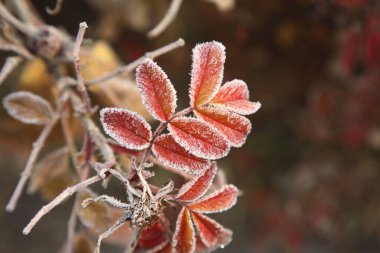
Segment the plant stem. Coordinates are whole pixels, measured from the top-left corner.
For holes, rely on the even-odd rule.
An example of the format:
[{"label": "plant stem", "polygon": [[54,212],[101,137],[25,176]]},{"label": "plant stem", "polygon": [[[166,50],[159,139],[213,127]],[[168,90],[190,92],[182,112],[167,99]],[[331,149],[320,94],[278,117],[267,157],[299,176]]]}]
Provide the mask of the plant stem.
[{"label": "plant stem", "polygon": [[25,24],[20,21],[13,16],[1,2],[0,3],[0,17],[4,20],[10,24],[18,30],[28,36],[33,36],[37,30],[36,28]]},{"label": "plant stem", "polygon": [[160,56],[180,47],[184,46],[185,44],[184,40],[180,37],[178,40],[153,51],[145,53],[145,55],[126,65],[110,73],[94,79],[85,82],[86,85],[91,85],[104,82],[109,80],[120,75],[132,72],[135,69],[147,58],[154,59]]},{"label": "plant stem", "polygon": [[171,4],[170,4],[169,8],[164,17],[152,30],[148,32],[147,36],[150,38],[152,38],[156,37],[162,33],[173,21],[177,15],[182,4],[183,0],[172,0]]},{"label": "plant stem", "polygon": [[11,212],[15,210],[18,200],[22,193],[26,183],[31,175],[34,165],[41,150],[47,138],[51,132],[58,120],[58,117],[56,117],[51,120],[52,121],[45,126],[37,140],[33,144],[33,148],[28,159],[26,166],[22,173],[17,185],[6,207],[6,211]]},{"label": "plant stem", "polygon": [[41,208],[38,212],[23,230],[23,234],[27,235],[39,221],[42,218],[53,209],[60,204],[68,197],[72,195],[78,191],[89,186],[90,185],[95,183],[101,180],[102,179],[100,176],[96,175],[92,177],[66,189],[62,192],[52,201],[46,205]]}]

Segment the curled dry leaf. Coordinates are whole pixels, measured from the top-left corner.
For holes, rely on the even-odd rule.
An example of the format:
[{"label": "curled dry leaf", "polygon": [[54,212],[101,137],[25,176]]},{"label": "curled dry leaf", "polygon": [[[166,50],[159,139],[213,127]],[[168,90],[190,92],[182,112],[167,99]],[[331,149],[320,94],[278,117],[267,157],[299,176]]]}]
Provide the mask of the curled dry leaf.
[{"label": "curled dry leaf", "polygon": [[184,148],[189,152],[195,156],[206,159],[218,159],[227,155],[230,148],[226,139],[212,127],[196,118],[178,117],[173,120],[169,123],[168,128],[173,137],[178,144]]},{"label": "curled dry leaf", "polygon": [[223,77],[224,65],[226,56],[225,55],[225,47],[221,43],[213,41],[197,45],[193,50],[193,64],[191,73],[190,96],[190,103],[191,107],[197,107],[207,103],[212,99],[218,90],[221,84]]},{"label": "curled dry leaf", "polygon": [[253,102],[249,101],[249,91],[246,83],[241,80],[236,79],[226,83],[221,87],[217,93],[210,102],[211,105],[224,108],[242,115],[247,115],[255,113],[261,107],[261,103],[257,102]]},{"label": "curled dry leaf", "polygon": [[[87,206],[85,208],[80,205],[78,206],[78,210],[77,214],[82,224],[88,228],[96,232],[102,232],[107,229],[110,225],[112,221],[112,214],[110,209],[108,205],[103,202],[92,202]],[[78,203],[82,203],[86,199],[91,198],[95,198],[98,196],[88,188],[80,191],[77,196],[78,198]]]},{"label": "curled dry leaf", "polygon": [[31,178],[28,188],[28,193],[30,194],[34,193],[38,190],[44,199],[50,201],[68,187],[76,183],[78,179],[76,175],[70,170],[69,163],[69,157],[68,150],[65,146],[48,154],[40,161],[36,164],[33,172]]},{"label": "curled dry leaf", "polygon": [[48,102],[43,98],[30,92],[22,91],[18,91],[20,92],[15,92],[8,95],[4,98],[3,103],[4,107],[7,111],[9,115],[18,120],[24,123],[29,124],[43,125],[49,123],[53,119],[54,115],[53,110]]},{"label": "curled dry leaf", "polygon": [[121,145],[126,148],[131,149],[141,150],[148,147],[152,136],[150,125],[139,115],[126,109],[116,108],[103,108],[100,112],[101,122],[106,133],[117,141]]},{"label": "curled dry leaf", "polygon": [[137,85],[140,90],[142,96],[142,100],[148,111],[152,114],[154,118],[160,121],[164,122],[170,119],[174,112],[176,108],[176,100],[177,102],[176,92],[173,86],[167,76],[165,72],[154,62],[150,59],[146,59],[137,69],[136,75],[136,79]]},{"label": "curled dry leaf", "polygon": [[178,144],[174,139],[172,135],[168,134],[165,134],[158,137],[154,142],[152,150],[157,159],[165,165],[191,174],[199,174],[209,165],[209,161],[205,159],[199,158],[191,154],[185,149]]},{"label": "curled dry leaf", "polygon": [[214,127],[228,140],[230,145],[234,147],[241,147],[245,142],[247,136],[251,130],[251,124],[249,120],[243,116],[239,115],[235,113],[224,109],[212,107],[202,107],[196,109],[195,114],[198,118]]}]

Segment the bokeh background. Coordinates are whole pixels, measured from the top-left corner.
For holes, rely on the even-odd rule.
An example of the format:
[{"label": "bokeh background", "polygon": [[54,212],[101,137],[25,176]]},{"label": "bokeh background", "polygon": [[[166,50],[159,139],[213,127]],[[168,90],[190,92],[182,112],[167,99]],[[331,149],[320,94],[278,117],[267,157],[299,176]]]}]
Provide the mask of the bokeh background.
[{"label": "bokeh background", "polygon": [[[183,108],[189,102],[187,93],[191,63],[191,50],[196,43],[213,40],[222,42],[228,48],[224,81],[240,78],[246,81],[250,89],[250,100],[262,102],[263,107],[250,118],[254,128],[243,148],[232,150],[229,156],[219,162],[229,181],[239,187],[243,193],[235,207],[228,212],[214,216],[217,220],[234,231],[234,240],[222,252],[332,252],[380,252],[380,14],[380,2],[375,0],[237,0],[229,9],[227,1],[220,0],[220,5],[202,0],[188,0],[184,2],[176,19],[162,35],[155,39],[147,39],[146,32],[162,18],[170,2],[161,0],[92,0],[64,1],[62,10],[57,16],[48,16],[44,6],[54,6],[54,0],[31,1],[47,23],[60,27],[75,36],[79,22],[86,21],[89,26],[86,36],[94,41],[104,40],[115,52],[119,61],[127,63],[147,52],[182,37],[187,45],[157,59],[158,63],[165,70],[178,91],[179,102]],[[10,214],[4,212],[4,207],[17,182],[19,174],[25,163],[33,141],[41,128],[21,124],[12,119],[1,108],[0,115],[0,242],[0,252],[57,252],[65,238],[67,220],[71,206],[70,201],[49,214],[28,237],[21,235],[22,228],[45,202],[39,194],[24,195],[16,211]],[[45,77],[26,75],[24,63],[0,88],[1,98],[13,90],[27,89],[49,98],[49,93],[44,87]],[[47,144],[45,151],[60,145],[59,130]]]}]

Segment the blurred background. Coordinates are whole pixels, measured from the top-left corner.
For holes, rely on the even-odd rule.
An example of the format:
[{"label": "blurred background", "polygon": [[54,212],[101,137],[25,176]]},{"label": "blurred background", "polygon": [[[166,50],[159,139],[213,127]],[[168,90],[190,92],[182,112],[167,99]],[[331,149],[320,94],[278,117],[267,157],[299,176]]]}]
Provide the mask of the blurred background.
[{"label": "blurred background", "polygon": [[[218,162],[230,181],[244,192],[233,209],[214,218],[234,232],[234,240],[223,252],[261,252],[265,253],[298,252],[380,252],[380,12],[380,2],[375,0],[191,0],[184,1],[174,22],[158,38],[148,39],[145,34],[162,19],[170,3],[162,0],[96,0],[64,1],[61,12],[55,16],[47,15],[45,6],[54,6],[55,0],[31,1],[38,12],[48,24],[55,25],[75,36],[80,22],[85,21],[90,25],[85,37],[93,39],[85,43],[102,43],[107,58],[112,47],[117,62],[127,63],[152,50],[182,37],[186,42],[186,46],[155,59],[167,73],[178,92],[180,107],[185,107],[189,101],[187,93],[191,66],[191,50],[197,43],[213,40],[222,42],[227,48],[224,82],[237,78],[246,81],[250,89],[250,100],[262,102],[262,108],[250,118],[254,128],[241,149],[233,149],[228,157]],[[30,236],[23,236],[21,232],[24,226],[45,202],[43,194],[23,195],[15,213],[5,213],[4,207],[13,190],[30,151],[32,142],[38,135],[40,128],[21,124],[12,119],[1,108],[0,115],[0,252],[57,252],[66,236],[66,223],[72,205],[67,203],[49,214],[36,228]],[[45,86],[50,80],[38,64],[32,65],[27,63],[20,66],[0,89],[1,98],[13,90],[30,90],[48,98],[51,96]],[[44,152],[61,144],[60,133],[58,129],[47,145]],[[119,101],[122,105],[134,107],[133,98],[122,96]],[[100,102],[102,93],[94,90],[93,99]]]}]

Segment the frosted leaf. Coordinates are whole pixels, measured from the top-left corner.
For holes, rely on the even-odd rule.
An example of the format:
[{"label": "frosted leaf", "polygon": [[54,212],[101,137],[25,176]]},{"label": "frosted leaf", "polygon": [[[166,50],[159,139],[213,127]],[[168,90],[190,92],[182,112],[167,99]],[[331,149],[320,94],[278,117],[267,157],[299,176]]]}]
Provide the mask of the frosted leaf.
[{"label": "frosted leaf", "polygon": [[195,248],[195,233],[189,210],[185,207],[183,207],[178,216],[176,224],[176,229],[175,229],[172,241],[172,245],[175,253],[190,253],[194,252]]},{"label": "frosted leaf", "polygon": [[166,232],[166,226],[169,226],[169,221],[165,218],[161,219],[160,219],[155,223],[151,226],[147,227],[143,229],[139,240],[138,242],[138,246],[145,249],[151,249],[150,253],[151,252],[157,252],[160,248],[164,247],[163,243],[168,243],[168,238]]},{"label": "frosted leaf", "polygon": [[152,150],[155,155],[160,162],[169,167],[181,170],[187,173],[194,174],[198,174],[204,170],[209,164],[209,161],[195,156],[191,154],[182,147],[177,143],[175,141],[172,135],[168,134],[165,134],[158,137],[154,142]]},{"label": "frosted leaf", "polygon": [[224,65],[226,56],[225,55],[225,47],[221,43],[213,41],[214,42],[210,42],[199,44],[193,49],[193,61],[191,74],[190,95],[190,106],[195,107],[200,106],[210,101],[218,90],[221,84],[223,77]]},{"label": "frosted leaf", "polygon": [[165,72],[154,62],[150,59],[146,59],[137,69],[136,75],[136,79],[137,85],[142,95],[142,100],[147,109],[152,115],[156,119],[163,122],[167,121],[171,117],[174,112],[176,108],[176,100],[177,102],[176,92],[172,84],[168,78]]},{"label": "frosted leaf", "polygon": [[101,122],[106,133],[113,138],[122,146],[128,149],[132,149],[141,150],[147,148],[152,137],[151,126],[139,115],[126,109],[118,108],[103,108],[100,112]]},{"label": "frosted leaf", "polygon": [[5,97],[3,101],[3,105],[9,115],[18,120],[24,123],[29,124],[43,125],[49,123],[53,119],[54,115],[53,109],[52,109],[50,104],[43,98],[30,92],[23,91],[19,91],[10,94]]},{"label": "frosted leaf", "polygon": [[164,241],[158,245],[152,248],[145,252],[148,253],[172,253],[172,246],[169,240],[166,240]]},{"label": "frosted leaf", "polygon": [[[112,215],[111,210],[109,206],[103,202],[93,202],[84,208],[80,205],[78,207],[77,215],[83,225],[91,229],[96,232],[101,232],[108,228],[111,224],[112,220]],[[79,203],[81,203],[86,199],[91,198],[95,198],[98,196],[88,188],[84,189],[77,193]]]},{"label": "frosted leaf", "polygon": [[196,109],[195,114],[196,116],[206,123],[209,124],[215,128],[228,140],[230,145],[234,147],[241,147],[245,142],[247,136],[251,130],[251,124],[249,120],[245,117],[230,111],[224,109],[212,107],[202,107]]},{"label": "frosted leaf", "polygon": [[187,206],[191,211],[202,213],[214,213],[221,212],[227,210],[236,204],[238,192],[238,190],[235,186],[231,185],[226,185],[219,190],[202,198],[191,204]]},{"label": "frosted leaf", "polygon": [[194,201],[204,195],[210,187],[213,180],[215,176],[217,169],[216,163],[214,161],[202,174],[197,177],[194,178],[185,184],[180,188],[176,197],[177,200],[184,201]]},{"label": "frosted leaf", "polygon": [[242,115],[247,115],[255,113],[261,107],[261,103],[248,101],[249,99],[249,93],[247,85],[244,81],[236,79],[231,81],[224,84],[210,102],[210,104],[215,106],[222,107]]},{"label": "frosted leaf", "polygon": [[218,159],[227,155],[230,148],[226,139],[216,130],[198,119],[194,118],[182,117],[178,117],[173,120],[169,123],[168,128],[173,137],[177,143],[189,152],[195,156],[206,159]]},{"label": "frosted leaf", "polygon": [[218,223],[214,220],[206,216],[199,213],[192,212],[191,214],[193,222],[198,232],[198,234],[201,240],[207,248],[215,248],[219,244],[223,244],[224,246],[230,242],[232,235],[232,231],[223,227],[222,225]]},{"label": "frosted leaf", "polygon": [[92,253],[94,250],[94,244],[86,234],[82,232],[75,235],[74,239],[73,248],[73,253]]}]

